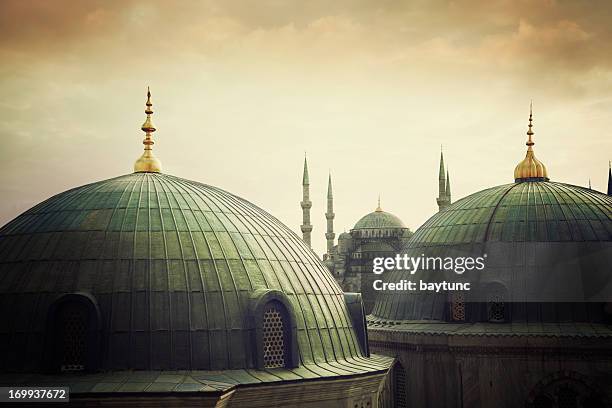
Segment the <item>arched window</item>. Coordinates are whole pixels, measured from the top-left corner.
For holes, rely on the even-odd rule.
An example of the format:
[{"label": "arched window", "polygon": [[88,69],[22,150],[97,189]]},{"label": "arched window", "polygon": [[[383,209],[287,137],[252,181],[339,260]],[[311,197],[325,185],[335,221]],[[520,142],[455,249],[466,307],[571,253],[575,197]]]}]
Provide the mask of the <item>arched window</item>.
[{"label": "arched window", "polygon": [[554,403],[552,399],[548,396],[544,395],[538,395],[534,400],[533,404],[533,408],[552,408],[554,407]]},{"label": "arched window", "polygon": [[487,288],[487,320],[491,322],[503,322],[507,320],[506,300],[507,296],[507,289],[500,283],[492,283]]},{"label": "arched window", "polygon": [[272,368],[293,368],[298,366],[300,362],[297,339],[297,328],[293,306],[286,294],[278,290],[270,289],[260,289],[250,294],[249,307],[249,322],[254,331],[252,347],[248,347],[253,352],[252,357],[254,365],[259,369]]},{"label": "arched window", "polygon": [[264,309],[263,322],[263,359],[265,368],[277,368],[286,366],[288,335],[287,337],[286,320],[283,316],[284,312],[281,304],[277,302],[269,302]]},{"label": "arched window", "polygon": [[394,407],[399,408],[408,408],[407,391],[407,387],[406,370],[399,361],[394,368],[393,380],[394,390],[394,398],[395,402]]},{"label": "arched window", "polygon": [[557,390],[558,408],[578,408],[578,396],[577,392],[572,389],[568,387],[564,387]]},{"label": "arched window", "polygon": [[466,313],[465,296],[463,292],[454,292],[451,294],[450,315],[452,321],[466,321]]},{"label": "arched window", "polygon": [[91,295],[78,293],[72,293],[61,297],[52,304],[49,310],[47,323],[46,360],[48,368],[53,371],[68,372],[89,371],[97,369],[99,357],[99,344],[100,316],[97,304]]},{"label": "arched window", "polygon": [[505,301],[504,297],[500,294],[490,294],[488,298],[488,320],[492,322],[501,322],[505,321]]},{"label": "arched window", "polygon": [[61,346],[60,365],[61,371],[83,371],[85,368],[87,349],[87,338],[90,323],[87,314],[87,309],[82,305],[75,302],[67,302],[59,308],[56,324],[57,344]]},{"label": "arched window", "polygon": [[527,408],[579,408],[583,407],[598,408],[610,405],[605,397],[603,393],[590,383],[588,378],[573,372],[569,373],[554,373],[538,383],[530,395],[530,399],[527,402]]}]

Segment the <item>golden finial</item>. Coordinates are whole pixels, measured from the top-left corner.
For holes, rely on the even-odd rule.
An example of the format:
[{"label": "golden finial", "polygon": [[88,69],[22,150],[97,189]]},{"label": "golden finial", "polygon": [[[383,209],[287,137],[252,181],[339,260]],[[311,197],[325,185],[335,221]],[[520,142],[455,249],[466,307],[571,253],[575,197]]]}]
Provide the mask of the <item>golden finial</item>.
[{"label": "golden finial", "polygon": [[528,136],[528,140],[526,143],[527,146],[533,146],[534,144],[533,140],[532,142],[532,137],[534,133],[532,130],[532,122],[533,118],[532,107],[532,100],[530,103],[530,109],[529,122],[527,134]]},{"label": "golden finial", "polygon": [[375,211],[376,212],[381,212],[383,211],[381,207],[380,194],[378,196],[378,205]]},{"label": "golden finial", "polygon": [[152,152],[152,147],[154,143],[152,137],[152,133],[157,131],[152,122],[151,116],[153,113],[151,99],[151,94],[148,86],[147,89],[147,98],[145,112],[147,116],[145,121],[141,127],[141,130],[145,132],[145,138],[143,141],[144,151],[140,158],[135,163],[134,168],[134,172],[153,172],[157,173],[161,172],[161,161],[155,157]]},{"label": "golden finial", "polygon": [[534,133],[532,129],[533,123],[532,103],[530,103],[530,110],[528,130],[527,132],[528,138],[526,144],[528,147],[525,158],[517,165],[514,171],[514,177],[516,182],[529,181],[549,181],[546,166],[536,158],[533,149],[534,144],[532,137]]}]

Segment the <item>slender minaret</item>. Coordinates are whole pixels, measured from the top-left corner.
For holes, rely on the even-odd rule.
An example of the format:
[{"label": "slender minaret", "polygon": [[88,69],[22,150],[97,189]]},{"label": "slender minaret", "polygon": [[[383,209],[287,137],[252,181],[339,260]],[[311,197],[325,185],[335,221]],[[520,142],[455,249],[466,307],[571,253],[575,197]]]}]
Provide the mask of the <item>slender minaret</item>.
[{"label": "slender minaret", "polygon": [[303,240],[310,248],[311,244],[311,236],[312,226],[310,223],[310,211],[312,203],[309,199],[309,179],[307,161],[306,154],[304,158],[303,180],[302,184],[303,188],[303,199],[301,202],[301,207],[303,211],[303,224],[301,225],[301,229],[303,237]]},{"label": "slender minaret", "polygon": [[335,215],[333,211],[333,196],[332,187],[331,172],[328,179],[327,204],[327,211],[325,214],[327,221],[327,230],[325,236],[327,243],[327,255],[331,256],[333,250],[335,234],[334,232],[333,225]]},{"label": "slender minaret", "polygon": [[[440,158],[439,177],[439,195],[437,199],[437,203],[439,207],[439,211],[442,211],[450,205],[450,185],[447,181],[447,174],[444,167],[444,161],[442,149],[441,150]],[[446,191],[448,187],[448,192]]]},{"label": "slender minaret", "polygon": [[449,169],[447,166],[446,177],[446,186],[445,190],[447,199],[448,199],[448,205],[452,204],[451,192],[450,183]]},{"label": "slender minaret", "polygon": [[612,161],[611,161],[609,162],[608,163],[608,195],[612,195]]}]

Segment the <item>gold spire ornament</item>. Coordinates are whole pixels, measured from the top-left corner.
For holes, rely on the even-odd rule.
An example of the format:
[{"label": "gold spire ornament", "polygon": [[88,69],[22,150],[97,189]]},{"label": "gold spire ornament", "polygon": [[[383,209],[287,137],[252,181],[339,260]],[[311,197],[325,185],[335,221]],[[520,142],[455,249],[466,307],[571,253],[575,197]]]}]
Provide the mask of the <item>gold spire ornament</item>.
[{"label": "gold spire ornament", "polygon": [[530,112],[528,129],[527,133],[528,137],[526,144],[528,147],[525,158],[515,167],[514,174],[515,182],[532,181],[549,181],[546,166],[536,158],[533,149],[534,143],[532,139],[534,133],[532,129],[532,104],[530,104]]},{"label": "gold spire ornament", "polygon": [[380,195],[379,193],[378,200],[378,205],[376,209],[375,208],[375,212],[383,212],[382,208],[381,207]]},{"label": "gold spire ornament", "polygon": [[161,161],[154,156],[152,151],[152,147],[154,144],[152,137],[152,133],[157,131],[152,122],[151,116],[153,113],[151,99],[151,94],[148,86],[147,88],[147,98],[145,112],[147,116],[145,121],[140,129],[145,132],[145,138],[143,141],[144,151],[140,158],[134,163],[134,172],[147,172],[160,173],[162,168]]}]

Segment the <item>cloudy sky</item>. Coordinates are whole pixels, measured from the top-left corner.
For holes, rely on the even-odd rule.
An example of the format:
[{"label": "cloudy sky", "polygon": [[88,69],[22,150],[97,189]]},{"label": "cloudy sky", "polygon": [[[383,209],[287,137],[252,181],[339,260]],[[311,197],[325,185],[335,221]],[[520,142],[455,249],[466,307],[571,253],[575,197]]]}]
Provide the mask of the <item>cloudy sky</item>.
[{"label": "cloudy sky", "polygon": [[551,179],[586,186],[590,177],[594,188],[604,190],[612,147],[612,5],[607,1],[393,1],[389,0],[237,1],[37,1],[3,0],[0,5],[0,225],[52,194],[75,186],[131,172],[134,160],[140,155],[146,86],[151,85],[157,129],[155,150],[167,173],[219,186],[262,206],[298,232],[300,221],[301,177],[303,153],[307,150],[310,164],[314,248],[320,253],[324,247],[325,188],[329,169],[333,174],[337,232],[348,229],[364,214],[373,210],[380,192],[384,209],[397,214],[413,230],[436,211],[438,157],[441,143],[450,169],[454,199],[490,186],[511,182],[514,165],[524,157],[529,101],[533,99],[536,156],[547,165]]}]

